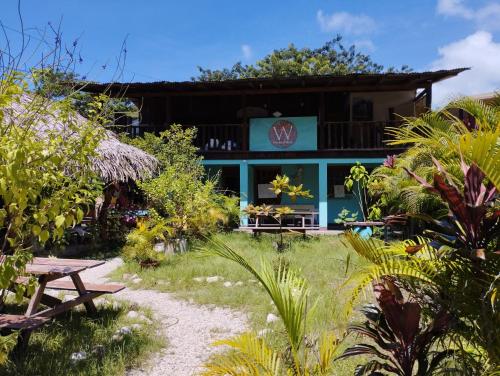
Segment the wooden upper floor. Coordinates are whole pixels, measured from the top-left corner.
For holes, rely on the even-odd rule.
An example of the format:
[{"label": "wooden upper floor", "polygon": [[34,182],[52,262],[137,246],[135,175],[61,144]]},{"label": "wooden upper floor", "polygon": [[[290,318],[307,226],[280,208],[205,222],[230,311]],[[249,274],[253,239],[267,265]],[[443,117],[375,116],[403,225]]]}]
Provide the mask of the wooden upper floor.
[{"label": "wooden upper floor", "polygon": [[382,156],[399,151],[389,149],[385,143],[387,127],[400,125],[401,116],[416,116],[430,108],[432,101],[432,83],[460,74],[462,68],[437,72],[335,75],[285,78],[272,78],[209,82],[171,82],[116,84],[86,84],[85,90],[93,92],[106,92],[112,95],[126,96],[134,101],[140,110],[140,119],[122,123],[129,132],[139,136],[146,132],[160,132],[173,123],[198,127],[196,144],[207,159],[232,159],[312,157],[361,156]]}]

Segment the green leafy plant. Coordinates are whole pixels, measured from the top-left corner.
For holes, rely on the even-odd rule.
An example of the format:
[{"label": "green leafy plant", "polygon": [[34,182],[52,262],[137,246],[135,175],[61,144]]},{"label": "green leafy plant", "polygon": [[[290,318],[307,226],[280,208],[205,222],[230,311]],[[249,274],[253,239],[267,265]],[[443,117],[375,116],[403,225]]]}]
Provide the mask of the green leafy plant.
[{"label": "green leafy plant", "polygon": [[338,217],[333,221],[337,224],[343,224],[347,222],[353,222],[357,220],[358,212],[352,212],[344,208],[339,212]]},{"label": "green leafy plant", "polygon": [[166,242],[169,234],[172,230],[166,224],[161,221],[147,220],[139,221],[136,228],[129,233],[126,238],[126,243],[122,250],[124,260],[137,262],[144,267],[153,267],[157,266],[166,259],[165,253],[157,251],[155,248],[155,244],[161,242]]},{"label": "green leafy plant", "polygon": [[380,219],[381,215],[381,211],[378,203],[369,206],[370,202],[367,189],[371,181],[370,175],[365,167],[360,162],[356,162],[356,164],[351,167],[349,175],[345,177],[344,185],[348,191],[353,191],[355,197],[358,202],[358,205],[364,221],[368,219],[373,220]]},{"label": "green leafy plant", "polygon": [[217,178],[206,178],[204,169],[201,163],[202,158],[197,154],[197,148],[193,145],[193,141],[196,136],[196,128],[185,128],[177,124],[172,124],[169,129],[161,133],[159,137],[152,134],[146,133],[143,138],[124,139],[129,143],[154,155],[161,162],[161,171],[157,177],[138,183],[139,188],[144,192],[149,204],[159,216],[163,217],[174,230],[172,236],[180,238],[198,237],[239,222],[238,198],[229,197],[217,192]]},{"label": "green leafy plant", "polygon": [[[363,324],[351,325],[348,331],[371,340],[372,343],[357,344],[346,349],[338,359],[364,355],[376,358],[356,368],[355,375],[380,375],[385,374],[405,376],[431,376],[445,369],[439,367],[455,352],[451,349],[446,349],[439,351],[431,351],[432,347],[440,338],[444,336],[451,323],[451,315],[443,311],[438,312],[430,323],[423,327],[422,322],[421,307],[417,302],[405,300],[400,290],[388,278],[375,284],[374,289],[378,306],[370,305],[364,307],[361,311],[367,320]],[[446,365],[446,372],[459,374],[459,372]]]},{"label": "green leafy plant", "polygon": [[219,346],[224,345],[230,347],[232,351],[215,355],[204,366],[205,370],[201,373],[206,376],[225,375],[268,375],[277,376],[291,374],[300,376],[313,375],[328,375],[331,369],[332,362],[339,342],[333,332],[324,332],[316,343],[312,344],[306,337],[306,324],[312,310],[309,300],[309,289],[305,280],[288,266],[281,265],[276,268],[269,262],[263,259],[261,261],[260,270],[255,269],[240,255],[225,244],[212,240],[206,251],[210,254],[214,254],[232,261],[243,267],[259,281],[273,302],[276,308],[284,326],[289,349],[281,352],[272,349],[265,341],[253,333],[246,333],[231,339],[219,341],[213,345]]}]

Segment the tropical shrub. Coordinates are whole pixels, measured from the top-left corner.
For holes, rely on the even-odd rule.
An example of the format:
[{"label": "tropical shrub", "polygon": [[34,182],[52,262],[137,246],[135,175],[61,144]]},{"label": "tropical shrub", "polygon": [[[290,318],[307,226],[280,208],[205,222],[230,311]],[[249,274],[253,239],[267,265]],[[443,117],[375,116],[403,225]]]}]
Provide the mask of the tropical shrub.
[{"label": "tropical shrub", "polygon": [[[99,122],[99,112],[95,109],[93,118],[83,124],[76,121],[76,114],[69,100],[52,101],[34,94],[30,90],[30,75],[6,71],[0,77],[0,256],[8,255],[0,265],[0,279],[1,299],[17,277],[24,272],[26,263],[30,260],[34,244],[41,247],[49,240],[54,242],[62,240],[66,229],[82,221],[84,214],[99,192],[101,187],[92,169],[92,160],[96,156],[95,150],[103,129],[94,125]],[[27,286],[16,284],[16,294],[19,299],[26,293],[33,292],[33,283]],[[6,341],[5,337],[0,337],[0,354]],[[59,125],[54,127],[44,125],[48,121]]]},{"label": "tropical shrub", "polygon": [[[388,278],[410,298],[422,307],[422,314],[429,323],[440,312],[448,312],[454,323],[446,331],[441,345],[460,353],[457,359],[467,359],[460,372],[476,374],[497,369],[500,365],[500,329],[499,302],[497,296],[500,265],[498,250],[500,219],[499,201],[500,109],[469,99],[462,99],[452,103],[443,110],[436,113],[430,112],[417,119],[406,119],[406,127],[390,130],[394,137],[393,144],[415,144],[406,153],[375,171],[374,175],[390,177],[378,181],[371,192],[385,197],[386,209],[390,207],[396,213],[405,213],[426,223],[427,227],[422,236],[414,241],[395,242],[387,245],[373,239],[365,240],[351,233],[345,235],[357,253],[369,262],[347,282],[354,289],[349,308],[366,285]],[[472,128],[448,112],[453,108],[462,109],[476,117],[476,126]]]},{"label": "tropical shrub", "polygon": [[237,198],[231,198],[217,192],[217,180],[206,178],[201,156],[197,152],[197,148],[193,145],[193,141],[196,136],[196,128],[184,128],[180,125],[174,123],[169,129],[161,133],[159,137],[152,134],[146,133],[143,138],[123,139],[126,141],[156,156],[161,164],[161,171],[159,175],[152,179],[138,183],[139,188],[144,192],[149,204],[173,229],[171,236],[176,237],[199,237],[227,226],[232,223],[238,223],[239,212]]},{"label": "tropical shrub", "polygon": [[358,203],[358,205],[364,221],[368,220],[376,220],[381,218],[381,211],[379,207],[379,203],[372,200],[368,194],[368,190],[367,187],[372,183],[372,178],[365,167],[360,162],[356,162],[356,164],[351,167],[349,175],[345,177],[344,185],[348,191],[352,191]]},{"label": "tropical shrub", "polygon": [[230,339],[218,341],[213,345],[220,346],[228,346],[232,351],[217,354],[205,363],[202,375],[209,376],[238,375],[251,375],[255,376],[266,375],[274,376],[289,375],[305,376],[310,375],[328,375],[331,371],[332,362],[335,356],[339,342],[335,334],[330,331],[326,331],[313,340],[314,335],[306,332],[306,324],[310,318],[315,304],[310,301],[309,288],[305,280],[292,268],[285,264],[281,264],[275,267],[267,260],[261,259],[260,271],[253,267],[240,255],[225,244],[212,240],[206,250],[210,254],[214,254],[232,261],[246,269],[253,277],[259,281],[271,299],[283,324],[287,339],[287,347],[281,351],[274,350],[265,340],[252,332],[245,333]]},{"label": "tropical shrub", "polygon": [[361,311],[366,319],[365,323],[350,326],[348,332],[371,339],[376,346],[370,343],[357,344],[345,350],[339,359],[362,355],[370,356],[375,358],[356,368],[355,374],[360,376],[382,374],[381,371],[387,372],[392,375],[409,376],[415,375],[422,376],[431,376],[445,370],[451,374],[453,370],[446,362],[447,358],[455,354],[454,350],[448,349],[431,351],[434,345],[446,332],[452,319],[450,314],[443,311],[438,312],[431,322],[425,326],[421,325],[422,316],[420,303],[405,300],[402,293],[388,278],[374,285],[375,296],[379,306],[367,305]]},{"label": "tropical shrub", "polygon": [[170,233],[171,229],[163,221],[156,219],[158,220],[146,220],[138,221],[137,227],[128,234],[126,238],[126,243],[122,250],[122,256],[127,261],[133,261],[138,263],[144,267],[157,266],[166,259],[165,254],[156,250],[154,245],[167,240],[166,234]]}]

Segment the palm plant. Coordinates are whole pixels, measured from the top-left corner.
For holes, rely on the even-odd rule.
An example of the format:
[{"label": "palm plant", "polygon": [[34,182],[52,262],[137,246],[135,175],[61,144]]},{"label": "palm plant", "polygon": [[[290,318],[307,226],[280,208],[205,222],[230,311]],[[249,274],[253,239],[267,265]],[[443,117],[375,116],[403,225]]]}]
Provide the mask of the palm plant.
[{"label": "palm plant", "polygon": [[[431,158],[439,159],[450,175],[458,179],[462,178],[460,163],[462,159],[468,164],[475,163],[495,186],[499,188],[500,173],[498,167],[500,160],[500,100],[488,106],[482,102],[468,98],[463,98],[451,103],[440,111],[427,113],[418,118],[405,118],[403,127],[389,128],[388,134],[394,139],[389,142],[390,145],[408,145],[413,146],[393,160],[392,158],[372,172],[368,190],[373,199],[378,199],[386,214],[413,213],[425,213],[437,218],[446,214],[447,210],[438,197],[428,194],[422,186],[413,180],[407,178],[406,168],[427,180],[431,180],[436,169]],[[476,117],[476,125],[473,129],[453,114],[458,108]]]},{"label": "palm plant", "polygon": [[287,338],[288,348],[283,351],[273,350],[264,340],[253,333],[246,333],[231,339],[219,341],[213,344],[229,346],[232,351],[215,355],[205,365],[205,370],[202,374],[206,376],[239,375],[267,375],[271,376],[290,375],[304,376],[313,375],[327,375],[331,369],[332,361],[337,350],[338,342],[333,332],[327,332],[321,335],[316,346],[311,346],[310,342],[306,340],[306,324],[311,313],[309,306],[309,289],[305,280],[292,269],[281,265],[276,269],[266,260],[262,258],[260,270],[255,269],[248,261],[224,243],[212,240],[208,252],[230,260],[243,267],[257,279],[273,301],[284,327]]},{"label": "palm plant", "polygon": [[[500,107],[496,105],[488,105],[480,101],[469,98],[463,98],[452,102],[440,111],[427,113],[418,118],[406,118],[406,127],[392,128],[388,132],[395,138],[388,144],[393,145],[403,145],[407,144],[416,145],[426,151],[437,152],[441,154],[439,159],[446,168],[450,170],[454,166],[459,166],[461,158],[470,164],[474,162],[496,188],[500,190],[500,141]],[[456,109],[461,109],[474,117],[476,126],[472,129],[460,119],[451,113]]]},{"label": "palm plant", "polygon": [[[455,351],[448,349],[437,351],[430,351],[435,342],[444,335],[451,321],[451,316],[444,311],[439,311],[429,324],[425,326],[421,326],[421,307],[416,301],[405,301],[401,292],[388,278],[374,285],[375,294],[378,306],[370,305],[364,307],[361,311],[367,320],[362,324],[353,325],[348,328],[349,332],[371,339],[374,344],[369,343],[357,344],[345,350],[339,359],[362,355],[368,355],[376,358],[356,368],[355,375],[382,375],[388,372],[392,375],[407,376],[433,376],[440,366]],[[451,374],[451,369],[446,370]]]}]

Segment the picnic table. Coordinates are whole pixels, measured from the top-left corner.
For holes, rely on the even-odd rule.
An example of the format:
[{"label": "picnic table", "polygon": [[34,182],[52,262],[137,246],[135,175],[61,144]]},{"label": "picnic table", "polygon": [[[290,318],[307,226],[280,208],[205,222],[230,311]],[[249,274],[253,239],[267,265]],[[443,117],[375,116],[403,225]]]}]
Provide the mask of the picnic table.
[{"label": "picnic table", "polygon": [[[272,218],[276,212],[272,211],[266,216],[260,215],[256,216],[254,223],[251,223],[246,226],[240,226],[240,229],[247,230],[251,230],[255,234],[261,232],[276,232],[281,230],[283,231],[300,232],[305,234],[306,230],[319,230],[319,225],[314,224],[314,219],[318,214],[318,212],[313,210],[292,210],[294,211],[282,215],[284,222],[286,218],[291,217],[299,220],[297,225],[295,221],[291,224],[284,223],[281,227],[280,226],[279,222],[269,223],[265,223],[260,219],[265,218]],[[306,224],[308,220],[310,224]]]},{"label": "picnic table", "polygon": [[[65,312],[78,305],[83,304],[90,315],[97,312],[93,299],[104,294],[113,294],[125,288],[125,286],[118,284],[99,284],[82,281],[80,273],[88,269],[104,264],[104,261],[71,259],[47,258],[35,257],[26,267],[26,273],[37,278],[38,284],[34,293],[31,297],[24,315],[10,315],[4,314],[0,315],[0,329],[21,330],[25,333],[19,338],[26,343],[32,330],[39,327],[55,316]],[[79,293],[74,299],[64,301],[46,293],[46,288],[56,290],[75,291]],[[27,283],[29,277],[19,277],[15,282],[19,284]],[[42,304],[49,308],[40,309]]]}]

